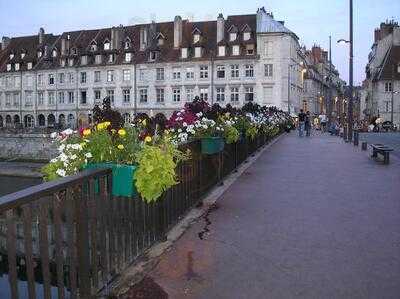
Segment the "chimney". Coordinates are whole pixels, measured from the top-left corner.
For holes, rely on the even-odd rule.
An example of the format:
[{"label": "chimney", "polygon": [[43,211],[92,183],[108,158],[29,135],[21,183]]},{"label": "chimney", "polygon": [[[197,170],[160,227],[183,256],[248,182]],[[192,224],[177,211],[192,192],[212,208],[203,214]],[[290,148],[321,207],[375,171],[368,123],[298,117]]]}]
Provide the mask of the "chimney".
[{"label": "chimney", "polygon": [[3,50],[7,48],[10,43],[11,39],[8,37],[4,36],[3,38],[2,36],[1,49]]},{"label": "chimney", "polygon": [[154,20],[153,20],[150,26],[150,38],[152,38],[152,40],[155,36],[157,32],[156,31],[156,24]]},{"label": "chimney", "polygon": [[45,45],[44,50],[44,56],[45,58],[49,57],[49,52],[48,45]]},{"label": "chimney", "polygon": [[63,56],[67,54],[66,49],[66,39],[63,37],[61,40],[61,55]]},{"label": "chimney", "polygon": [[224,40],[225,34],[225,22],[224,18],[222,14],[219,14],[217,20],[217,43],[222,42],[220,41]]},{"label": "chimney", "polygon": [[39,30],[38,36],[39,40],[39,44],[42,45],[44,43],[44,39],[45,33],[44,29],[41,27]]},{"label": "chimney", "polygon": [[182,44],[182,30],[183,32],[182,25],[182,19],[180,16],[176,16],[174,20],[174,48],[179,48]]},{"label": "chimney", "polygon": [[378,42],[380,39],[380,29],[375,29],[374,34],[374,42],[377,43],[378,43]]},{"label": "chimney", "polygon": [[144,26],[140,28],[140,51],[144,51],[147,47],[148,41],[148,31],[146,27]]}]

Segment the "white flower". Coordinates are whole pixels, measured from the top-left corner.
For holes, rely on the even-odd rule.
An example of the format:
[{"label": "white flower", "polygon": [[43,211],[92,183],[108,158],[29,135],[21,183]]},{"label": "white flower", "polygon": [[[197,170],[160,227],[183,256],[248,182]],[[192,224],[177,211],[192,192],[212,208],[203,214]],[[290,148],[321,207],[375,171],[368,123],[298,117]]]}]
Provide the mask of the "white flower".
[{"label": "white flower", "polygon": [[185,122],[183,122],[183,127],[187,127],[187,123]]},{"label": "white flower", "polygon": [[85,154],[85,157],[88,158],[92,158],[93,157],[91,153],[89,152]]},{"label": "white flower", "polygon": [[58,169],[56,172],[57,175],[61,177],[65,177],[66,175],[66,171],[63,169]]},{"label": "white flower", "polygon": [[77,155],[74,154],[71,156],[71,160],[73,160],[77,159]]},{"label": "white flower", "polygon": [[53,159],[52,160],[51,158],[50,163],[54,163],[58,162],[58,159],[56,158]]},{"label": "white flower", "polygon": [[64,162],[68,161],[68,156],[66,154],[62,153],[62,154],[58,156],[60,157],[58,157],[60,161]]},{"label": "white flower", "polygon": [[63,145],[62,143],[58,149],[58,151],[62,153],[64,151],[65,147],[64,143]]},{"label": "white flower", "polygon": [[58,134],[57,132],[54,132],[50,134],[50,137],[53,139],[57,138]]},{"label": "white flower", "polygon": [[67,129],[63,131],[62,134],[69,135],[73,134],[74,131],[71,129]]},{"label": "white flower", "polygon": [[178,133],[181,133],[182,131],[182,129],[180,127],[178,130]]}]

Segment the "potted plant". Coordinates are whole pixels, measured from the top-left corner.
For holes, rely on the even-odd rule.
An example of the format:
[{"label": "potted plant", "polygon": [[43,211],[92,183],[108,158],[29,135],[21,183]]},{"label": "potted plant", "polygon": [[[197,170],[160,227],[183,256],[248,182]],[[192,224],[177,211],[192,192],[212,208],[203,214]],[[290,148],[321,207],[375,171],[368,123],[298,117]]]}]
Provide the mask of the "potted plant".
[{"label": "potted plant", "polygon": [[196,121],[194,125],[196,129],[196,137],[201,138],[201,150],[203,154],[209,154],[207,155],[215,154],[222,151],[224,148],[224,139],[223,137],[224,133],[224,129],[222,124],[218,124],[216,121],[203,117],[197,121]]}]

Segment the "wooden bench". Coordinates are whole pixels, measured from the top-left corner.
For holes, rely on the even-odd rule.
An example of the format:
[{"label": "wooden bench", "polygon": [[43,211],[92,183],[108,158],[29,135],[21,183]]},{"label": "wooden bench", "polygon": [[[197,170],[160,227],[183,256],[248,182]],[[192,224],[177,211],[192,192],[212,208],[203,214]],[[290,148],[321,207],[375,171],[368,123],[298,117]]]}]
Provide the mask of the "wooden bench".
[{"label": "wooden bench", "polygon": [[393,149],[386,146],[382,144],[372,144],[370,145],[373,151],[372,158],[377,158],[378,154],[379,154],[383,155],[384,159],[384,164],[389,164],[389,156],[391,151],[392,153]]}]

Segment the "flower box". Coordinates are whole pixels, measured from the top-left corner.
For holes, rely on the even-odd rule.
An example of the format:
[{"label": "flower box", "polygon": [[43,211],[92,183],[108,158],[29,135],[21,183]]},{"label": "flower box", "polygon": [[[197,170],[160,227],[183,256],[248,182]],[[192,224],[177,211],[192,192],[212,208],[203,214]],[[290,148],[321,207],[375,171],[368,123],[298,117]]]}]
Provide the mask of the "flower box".
[{"label": "flower box", "polygon": [[215,154],[221,152],[224,148],[224,139],[221,137],[204,137],[206,138],[201,138],[201,150],[203,154]]},{"label": "flower box", "polygon": [[[128,165],[109,163],[90,163],[85,166],[85,169],[112,168],[112,196],[132,197],[137,194],[136,188],[134,184],[134,174],[137,167],[133,165]],[[96,192],[99,190],[98,181],[95,185]]]}]

